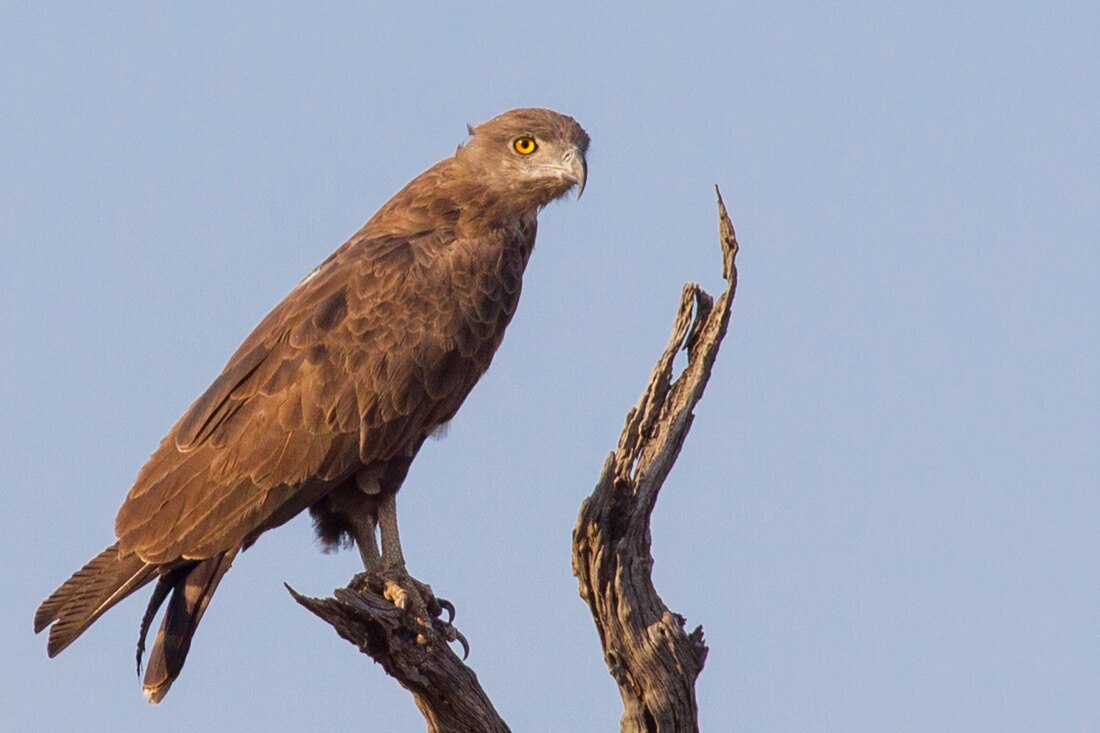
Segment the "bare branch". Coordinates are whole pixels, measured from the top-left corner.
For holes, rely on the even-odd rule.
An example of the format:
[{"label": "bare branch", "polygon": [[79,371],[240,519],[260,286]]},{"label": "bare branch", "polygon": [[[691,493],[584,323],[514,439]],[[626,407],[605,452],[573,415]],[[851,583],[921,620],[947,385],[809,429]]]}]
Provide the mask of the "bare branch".
[{"label": "bare branch", "polygon": [[[718,191],[720,239],[727,288],[716,304],[697,284],[685,284],[669,343],[652,371],[650,381],[638,403],[629,413],[616,451],[609,455],[592,495],[582,503],[573,538],[573,570],[579,581],[581,597],[588,603],[598,631],[608,669],[619,686],[624,705],[621,728],[625,733],[698,731],[694,683],[705,662],[707,652],[701,626],[690,633],[684,632],[685,618],[669,610],[652,586],[649,520],[659,492],[680,451],[692,423],[694,406],[701,398],[728,323],[737,281],[735,262],[738,247],[731,222]],[[673,362],[680,348],[688,351],[688,365],[676,380],[672,379]]]},{"label": "bare branch", "polygon": [[446,638],[430,625],[424,625],[384,596],[382,590],[356,578],[348,587],[335,590],[333,598],[320,599],[303,596],[286,586],[295,600],[334,627],[339,635],[352,643],[382,666],[387,673],[413,694],[414,700],[427,721],[429,733],[506,733],[510,730],[497,713],[478,681],[476,675],[449,647]]}]

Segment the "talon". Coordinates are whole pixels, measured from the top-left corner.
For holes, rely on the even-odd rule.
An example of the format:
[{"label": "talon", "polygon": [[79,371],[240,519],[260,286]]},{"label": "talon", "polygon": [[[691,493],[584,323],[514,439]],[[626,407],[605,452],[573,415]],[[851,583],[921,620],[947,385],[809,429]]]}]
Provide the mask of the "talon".
[{"label": "talon", "polygon": [[[468,659],[470,646],[467,640],[452,624],[456,614],[454,605],[445,599],[437,598],[429,586],[401,572],[388,577],[364,573],[355,577],[355,582],[380,584],[383,597],[399,609],[411,615],[414,626],[425,630],[430,628],[448,643],[458,641],[463,650],[462,660]],[[428,646],[432,637],[423,631],[416,631],[416,643],[422,646]],[[444,609],[449,617],[445,622],[441,617]]]},{"label": "talon", "polygon": [[[454,605],[446,599],[438,598],[434,598],[435,602],[439,607],[441,611],[446,609],[449,617],[446,624],[452,624],[456,614]],[[436,616],[441,615],[437,613]]]},{"label": "talon", "polygon": [[463,651],[462,658],[464,662],[468,658],[470,647],[464,635],[456,629],[454,631],[456,640],[461,644]]},{"label": "talon", "polygon": [[445,622],[440,619],[436,619],[433,623],[436,632],[448,643],[458,641],[461,645],[463,649],[463,661],[469,656],[470,647],[464,635],[448,622]]}]

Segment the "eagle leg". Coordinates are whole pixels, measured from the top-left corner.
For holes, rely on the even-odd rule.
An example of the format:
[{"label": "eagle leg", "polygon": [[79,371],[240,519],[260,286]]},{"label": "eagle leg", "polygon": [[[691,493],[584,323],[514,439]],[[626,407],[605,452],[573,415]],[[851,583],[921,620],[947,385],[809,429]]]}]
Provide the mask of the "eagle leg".
[{"label": "eagle leg", "polygon": [[412,578],[408,573],[400,543],[396,506],[396,493],[385,493],[379,500],[377,518],[382,548],[380,564],[380,572],[385,584],[384,596],[400,609],[413,611],[414,615],[424,618],[436,618],[441,615],[443,606],[436,598],[429,585]]},{"label": "eagle leg", "polygon": [[400,544],[396,507],[396,492],[387,492],[380,498],[377,513],[377,520],[381,537],[382,547],[381,568],[383,572],[407,575],[406,564]]},{"label": "eagle leg", "polygon": [[362,559],[366,572],[371,573],[378,573],[381,568],[381,557],[375,535],[377,521],[374,516],[369,514],[359,518],[354,530],[355,543]]},{"label": "eagle leg", "polygon": [[[396,509],[396,493],[385,493],[380,499],[377,512],[377,521],[382,547],[379,573],[384,585],[383,595],[396,606],[411,613],[415,619],[429,622],[446,641],[459,641],[464,651],[463,659],[469,654],[469,646],[464,636],[452,626],[456,610],[450,601],[436,597],[429,585],[414,578],[408,573],[401,548]],[[445,609],[448,614],[448,621],[440,618]]]}]

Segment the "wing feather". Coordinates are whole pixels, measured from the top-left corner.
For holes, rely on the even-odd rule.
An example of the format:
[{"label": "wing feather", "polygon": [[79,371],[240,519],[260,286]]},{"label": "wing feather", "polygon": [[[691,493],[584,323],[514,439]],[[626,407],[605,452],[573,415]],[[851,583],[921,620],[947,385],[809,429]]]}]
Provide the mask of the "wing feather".
[{"label": "wing feather", "polygon": [[413,225],[399,217],[432,210],[447,223],[458,219],[453,204],[432,204],[436,189],[430,178],[406,190],[404,208],[390,202],[367,226],[303,281],[255,328],[207,391],[192,404],[143,468],[115,520],[120,549],[150,563],[209,558],[253,541],[259,533],[292,517],[362,466],[400,456],[412,458],[427,434],[451,419],[492,358],[516,304],[522,272],[533,241],[533,225],[511,238],[503,234],[478,240],[457,238],[450,226]]},{"label": "wing feather", "polygon": [[270,354],[270,348],[265,344],[260,344],[246,353],[238,360],[231,361],[210,387],[197,399],[183,416],[175,428],[175,442],[180,451],[188,451],[207,438],[228,417],[235,406],[239,406],[239,401],[231,400],[231,396],[242,387]]}]

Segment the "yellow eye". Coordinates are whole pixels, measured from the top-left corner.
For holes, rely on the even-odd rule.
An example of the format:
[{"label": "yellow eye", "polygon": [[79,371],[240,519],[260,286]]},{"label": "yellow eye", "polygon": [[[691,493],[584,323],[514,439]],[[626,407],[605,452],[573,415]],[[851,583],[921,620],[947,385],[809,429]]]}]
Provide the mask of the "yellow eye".
[{"label": "yellow eye", "polygon": [[513,142],[513,147],[518,154],[525,155],[529,155],[535,152],[538,146],[534,138],[527,136],[523,136],[516,138]]}]

